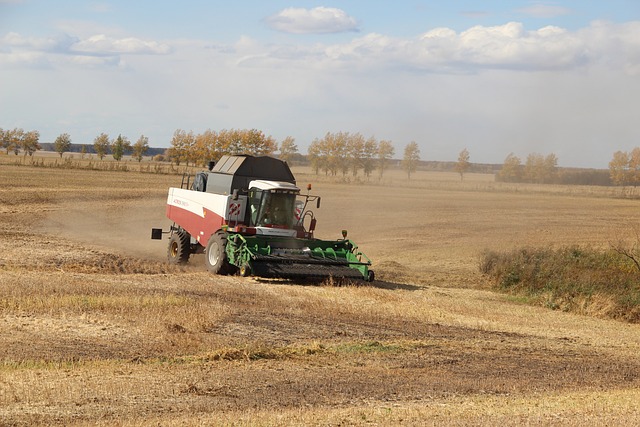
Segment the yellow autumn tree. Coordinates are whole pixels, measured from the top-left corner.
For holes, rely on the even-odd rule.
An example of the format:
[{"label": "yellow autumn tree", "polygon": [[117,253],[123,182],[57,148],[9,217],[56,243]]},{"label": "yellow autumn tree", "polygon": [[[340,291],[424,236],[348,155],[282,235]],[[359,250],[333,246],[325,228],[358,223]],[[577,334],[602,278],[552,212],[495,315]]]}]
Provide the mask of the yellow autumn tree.
[{"label": "yellow autumn tree", "polygon": [[470,166],[470,161],[469,163],[470,156],[469,152],[465,147],[459,154],[457,163],[455,164],[454,169],[460,176],[462,181],[464,178],[464,174],[469,170]]},{"label": "yellow autumn tree", "polygon": [[629,180],[629,153],[621,151],[616,151],[613,156],[613,159],[609,163],[609,170],[611,179],[614,185],[626,185]]}]

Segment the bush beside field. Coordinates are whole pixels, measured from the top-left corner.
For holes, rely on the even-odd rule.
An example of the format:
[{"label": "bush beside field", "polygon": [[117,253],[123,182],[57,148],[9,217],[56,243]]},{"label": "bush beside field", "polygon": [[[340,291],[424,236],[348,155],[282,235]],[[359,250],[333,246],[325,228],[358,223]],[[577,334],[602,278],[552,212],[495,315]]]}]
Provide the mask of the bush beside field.
[{"label": "bush beside field", "polygon": [[480,271],[492,279],[493,289],[509,293],[521,301],[558,310],[640,323],[640,273],[631,260],[613,250],[601,250],[574,246],[559,249],[543,248],[524,248],[501,253],[493,251],[485,251],[480,257]]}]

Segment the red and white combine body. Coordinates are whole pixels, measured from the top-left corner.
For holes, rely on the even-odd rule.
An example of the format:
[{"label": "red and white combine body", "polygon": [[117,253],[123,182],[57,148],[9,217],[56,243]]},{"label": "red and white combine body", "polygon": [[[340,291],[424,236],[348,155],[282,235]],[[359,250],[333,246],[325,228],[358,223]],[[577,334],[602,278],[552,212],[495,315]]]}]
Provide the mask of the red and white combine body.
[{"label": "red and white combine body", "polygon": [[[308,202],[315,202],[319,208],[320,197],[301,194],[287,163],[270,157],[236,156],[223,156],[209,171],[197,173],[190,188],[169,188],[166,214],[174,223],[169,232],[168,260],[173,263],[186,263],[192,253],[204,252],[208,269],[214,273],[252,275],[267,277],[350,277],[373,280],[373,271],[369,269],[371,262],[343,233],[343,239],[332,241],[320,240],[313,237],[316,221],[312,211],[307,209]],[[163,233],[161,229],[153,229],[151,238],[160,239]]]}]

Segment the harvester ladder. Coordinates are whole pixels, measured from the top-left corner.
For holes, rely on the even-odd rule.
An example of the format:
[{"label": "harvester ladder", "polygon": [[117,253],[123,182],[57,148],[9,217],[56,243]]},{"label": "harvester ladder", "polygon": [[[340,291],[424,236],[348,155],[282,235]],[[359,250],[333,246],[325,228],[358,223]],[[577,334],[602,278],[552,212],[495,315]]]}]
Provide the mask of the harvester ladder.
[{"label": "harvester ladder", "polygon": [[182,176],[181,189],[189,189],[190,187],[190,181],[191,177],[188,173],[184,172]]}]

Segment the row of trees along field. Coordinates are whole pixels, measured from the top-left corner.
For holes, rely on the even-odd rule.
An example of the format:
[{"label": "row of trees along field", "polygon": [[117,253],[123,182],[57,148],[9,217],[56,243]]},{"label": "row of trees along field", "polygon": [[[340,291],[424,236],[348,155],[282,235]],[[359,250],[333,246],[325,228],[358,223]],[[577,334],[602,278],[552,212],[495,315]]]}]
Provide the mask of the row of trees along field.
[{"label": "row of trees along field", "polygon": [[31,157],[36,151],[42,149],[39,143],[40,133],[36,130],[28,131],[18,128],[4,130],[0,127],[0,142],[2,147],[8,155],[11,151],[16,155],[20,154],[21,149],[26,157],[27,153]]},{"label": "row of trees along field", "polygon": [[[293,160],[310,165],[317,175],[322,170],[326,175],[351,174],[356,177],[361,169],[367,178],[377,169],[381,177],[394,159],[395,149],[391,141],[377,140],[373,137],[365,138],[362,134],[346,132],[328,133],[323,137],[314,139],[310,145],[306,156],[300,154],[294,138],[289,135],[279,143],[273,138],[256,129],[206,130],[202,135],[180,129],[174,132],[170,146],[160,158],[179,164],[205,165],[210,159],[217,159],[226,154],[272,155],[279,150],[278,157],[289,162]],[[640,185],[640,148],[636,147],[630,152],[616,151],[607,170],[589,169],[559,169],[557,156],[553,153],[546,155],[532,153],[528,155],[524,164],[519,157],[510,152],[496,175],[497,181],[557,184],[607,185]],[[103,132],[94,139],[91,149],[101,160],[110,153],[117,162],[126,154],[131,154],[134,159],[141,161],[150,148],[148,137],[141,135],[133,145],[127,137],[120,135],[112,139]],[[0,129],[0,147],[8,153],[32,155],[42,148],[39,142],[40,134],[38,130],[26,131],[20,128]],[[420,151],[417,143],[413,141],[406,145],[400,165],[410,178],[420,164]],[[460,153],[457,161],[451,167],[462,179],[471,167],[469,151],[465,148]],[[70,135],[64,132],[56,138],[53,144],[47,143],[60,157],[71,149],[72,143]],[[90,150],[82,144],[81,154]]]},{"label": "row of trees along field", "polygon": [[218,132],[209,129],[201,134],[196,134],[178,128],[173,135],[170,148],[166,152],[167,157],[178,165],[182,164],[205,165],[208,161],[217,159],[226,154],[235,154],[266,155],[274,153],[278,148],[278,144],[273,137],[265,135],[262,131],[254,129],[246,130],[222,130]]},{"label": "row of trees along field", "polygon": [[[309,146],[307,159],[317,175],[321,169],[327,174],[336,175],[340,172],[344,175],[350,172],[355,177],[361,168],[365,176],[369,177],[374,169],[378,168],[381,176],[395,152],[392,142],[385,140],[377,141],[374,137],[366,138],[360,133],[339,132],[335,133],[328,132],[323,138],[316,138]],[[409,175],[416,169],[419,156],[419,150],[414,142],[411,164],[407,163]]]},{"label": "row of trees along field", "polygon": [[[107,134],[102,133],[94,139],[93,150],[101,160],[110,152],[115,160],[120,161],[125,154],[131,153],[136,160],[141,161],[145,154],[149,149],[149,139],[142,134],[135,144],[131,144],[128,138],[120,135],[116,138],[110,139]],[[0,127],[0,142],[2,149],[6,150],[7,155],[11,152],[17,155],[22,151],[25,157],[27,155],[32,156],[34,153],[42,148],[39,139],[40,135],[38,131],[30,131],[26,132],[22,129],[16,128],[9,130],[4,130]],[[56,138],[53,144],[53,149],[62,157],[64,153],[70,151],[72,144],[71,136],[67,133],[63,133]],[[87,150],[86,146],[82,144],[81,153],[86,154]]]},{"label": "row of trees along field", "polygon": [[553,153],[546,156],[536,153],[532,153],[527,156],[526,162],[523,166],[520,158],[511,153],[506,158],[502,167],[497,176],[500,181],[507,182],[552,183],[556,177],[558,159]]},{"label": "row of trees along field", "polygon": [[149,149],[149,141],[148,137],[141,135],[133,145],[127,137],[120,135],[117,137],[110,140],[109,135],[102,133],[94,139],[93,149],[94,147],[95,152],[101,160],[110,152],[116,161],[120,161],[125,154],[131,153],[132,157],[139,162],[142,160],[145,154]]},{"label": "row of trees along field", "polygon": [[545,156],[537,153],[528,154],[524,165],[519,157],[510,152],[496,175],[496,180],[504,182],[516,182],[573,185],[600,185],[604,186],[617,185],[640,185],[640,147],[629,153],[619,151],[614,154],[613,160],[609,164],[609,169],[591,169],[557,168],[558,159],[556,155],[552,153]]},{"label": "row of trees along field", "polygon": [[[174,132],[170,147],[167,151],[167,158],[179,165],[184,164],[202,165],[212,159],[216,159],[226,154],[272,155],[279,150],[278,158],[287,161],[301,157],[294,138],[290,136],[284,138],[279,145],[273,137],[265,135],[262,131],[254,129],[246,130],[233,129],[216,132],[210,129],[201,134],[196,134],[179,129]],[[377,141],[374,137],[366,138],[360,133],[339,132],[335,133],[328,132],[323,138],[317,138],[311,143],[306,159],[317,174],[321,170],[327,174],[336,175],[341,172],[345,176],[349,173],[356,177],[361,169],[368,178],[375,169],[379,169],[381,176],[396,151],[390,141]],[[402,165],[409,177],[417,169],[420,152],[417,143],[411,142],[406,148]]]}]

